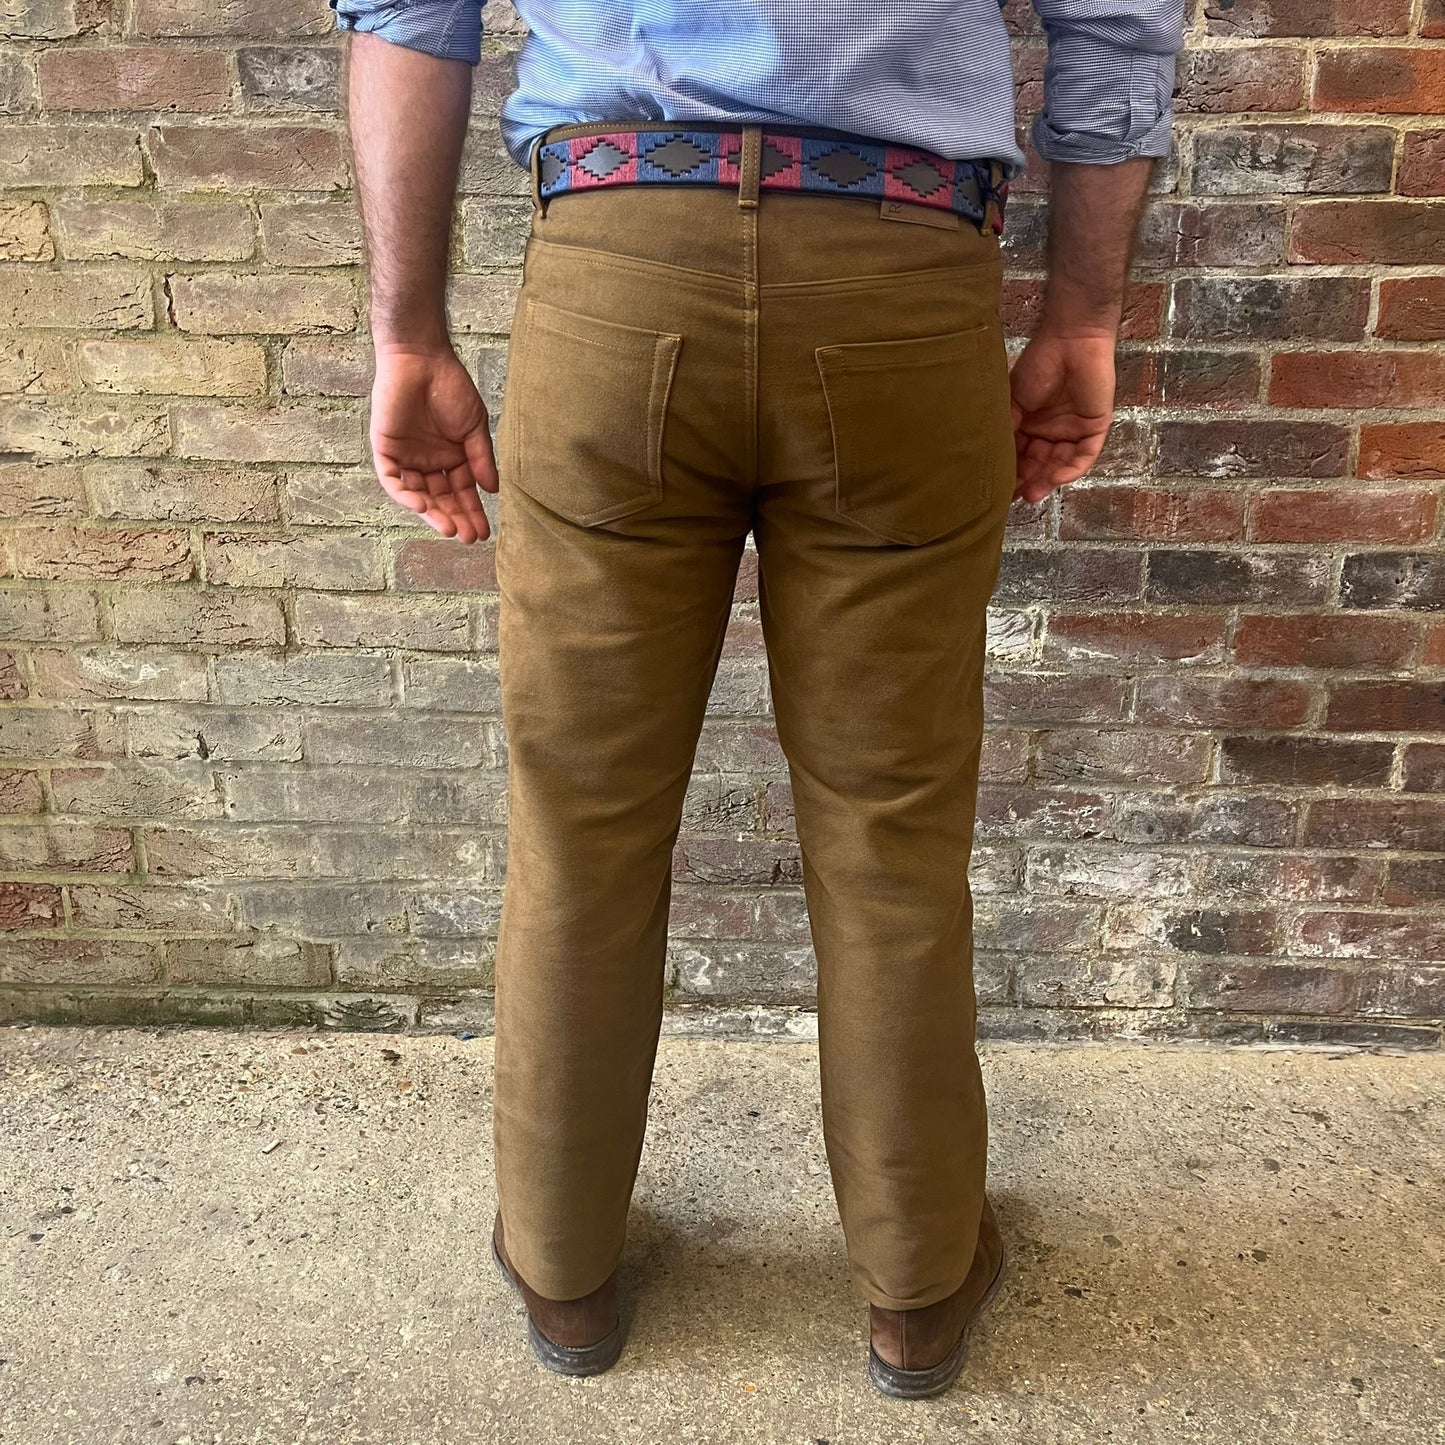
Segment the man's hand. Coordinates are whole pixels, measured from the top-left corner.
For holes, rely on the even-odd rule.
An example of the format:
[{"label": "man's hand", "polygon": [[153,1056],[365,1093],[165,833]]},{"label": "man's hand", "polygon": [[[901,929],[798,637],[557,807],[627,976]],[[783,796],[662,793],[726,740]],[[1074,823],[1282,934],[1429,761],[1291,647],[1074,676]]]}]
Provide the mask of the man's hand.
[{"label": "man's hand", "polygon": [[1012,414],[1017,456],[1017,481],[1013,497],[1031,503],[1041,502],[1055,489],[1082,476],[1098,458],[1112,419],[1115,387],[1114,332],[1069,334],[1040,330],[1021,353],[1011,370]]},{"label": "man's hand", "polygon": [[498,479],[485,406],[467,369],[449,348],[378,347],[371,406],[370,439],[374,463],[381,485],[396,502],[416,513],[439,534],[468,544],[488,538],[490,529],[476,488],[497,492]]},{"label": "man's hand", "polygon": [[1099,457],[1114,411],[1115,351],[1134,240],[1154,162],[1142,157],[1111,164],[1051,163],[1048,266],[1042,317],[1035,334],[1011,370],[1012,412],[1019,471],[1013,498],[1038,504],[1057,488],[1081,478]]}]

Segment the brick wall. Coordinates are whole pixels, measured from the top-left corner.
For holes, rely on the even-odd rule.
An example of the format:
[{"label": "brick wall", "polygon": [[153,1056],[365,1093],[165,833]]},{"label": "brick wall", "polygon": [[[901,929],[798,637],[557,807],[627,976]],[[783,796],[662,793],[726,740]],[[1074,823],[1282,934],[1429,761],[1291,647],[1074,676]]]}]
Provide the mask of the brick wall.
[{"label": "brick wall", "polygon": [[[0,8],[0,572],[0,1017],[483,1027],[504,844],[504,742],[497,717],[491,557],[435,539],[387,505],[365,469],[363,292],[330,14],[320,0],[13,0]],[[1214,0],[1196,13],[1180,79],[1178,153],[1159,175],[1128,313],[1119,421],[1098,476],[1036,511],[1019,508],[993,615],[989,735],[976,862],[980,986],[992,1032],[1152,1033],[1439,1044],[1444,991],[1445,567],[1439,499],[1445,450],[1445,11],[1437,0]],[[696,1026],[777,1030],[812,994],[785,771],[767,715],[755,597],[745,574],[676,863],[674,1000]],[[525,178],[501,153],[494,124],[521,26],[495,3],[456,227],[455,318],[461,347],[495,402],[527,210]],[[1036,311],[1043,217],[1035,171],[1010,209],[1008,313],[1020,337]],[[1037,106],[1044,54],[1023,0],[1012,0],[1023,110]]]}]

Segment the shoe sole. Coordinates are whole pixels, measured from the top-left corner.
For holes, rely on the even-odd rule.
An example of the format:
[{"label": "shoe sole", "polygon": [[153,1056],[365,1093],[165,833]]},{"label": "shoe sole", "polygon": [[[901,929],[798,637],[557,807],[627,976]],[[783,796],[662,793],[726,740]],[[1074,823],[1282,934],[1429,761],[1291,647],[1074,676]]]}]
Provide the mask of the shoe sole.
[{"label": "shoe sole", "polygon": [[870,1344],[868,1366],[869,1380],[883,1393],[893,1398],[909,1400],[923,1399],[943,1393],[957,1380],[965,1362],[971,1332],[999,1289],[1005,1273],[1006,1255],[1001,1255],[999,1268],[965,1326],[956,1345],[947,1357],[937,1365],[925,1370],[905,1370],[883,1361]]},{"label": "shoe sole", "polygon": [[[548,1370],[567,1377],[586,1377],[604,1372],[616,1363],[622,1351],[624,1338],[621,1324],[596,1344],[583,1347],[568,1347],[557,1345],[541,1333],[528,1313],[528,1341],[535,1355]],[[501,1258],[493,1238],[491,1245],[491,1257],[496,1270],[506,1285],[525,1305],[525,1299],[518,1283]]]}]

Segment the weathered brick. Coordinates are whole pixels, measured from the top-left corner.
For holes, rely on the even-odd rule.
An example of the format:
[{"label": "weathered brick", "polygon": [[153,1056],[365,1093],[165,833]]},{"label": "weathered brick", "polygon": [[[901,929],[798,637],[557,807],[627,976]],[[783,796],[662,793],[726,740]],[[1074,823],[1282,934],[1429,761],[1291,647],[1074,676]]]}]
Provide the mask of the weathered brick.
[{"label": "weathered brick", "polygon": [[64,921],[64,903],[61,889],[53,884],[0,881],[0,930],[58,928]]},{"label": "weathered brick", "polygon": [[1436,496],[1428,491],[1390,491],[1370,489],[1278,489],[1266,490],[1250,500],[1249,537],[1260,542],[1321,542],[1402,543],[1423,542],[1433,535],[1437,512]]},{"label": "weathered brick", "polygon": [[9,327],[47,327],[123,329],[152,326],[155,320],[148,273],[137,267],[112,265],[69,265],[58,267],[13,266],[0,270],[0,324]]},{"label": "weathered brick", "polygon": [[308,331],[351,331],[358,319],[352,283],[343,278],[262,273],[244,275],[208,272],[195,275],[172,275],[166,280],[174,322],[183,331],[223,334],[250,333],[283,334]]},{"label": "weathered brick", "polygon": [[370,393],[374,372],[374,353],[369,342],[299,337],[287,343],[282,356],[282,388],[287,395],[349,397],[365,397]]},{"label": "weathered brick", "polygon": [[1188,1003],[1197,1008],[1254,1013],[1301,1013],[1337,1015],[1350,1013],[1357,999],[1358,977],[1351,971],[1330,967],[1287,963],[1283,961],[1211,963],[1200,961],[1187,964],[1182,981]]},{"label": "weathered brick", "polygon": [[1290,261],[1338,264],[1432,265],[1445,250],[1445,208],[1415,200],[1327,201],[1305,203],[1296,210],[1290,234],[1289,255]]},{"label": "weathered brick", "polygon": [[1140,595],[1143,569],[1142,557],[1119,550],[1018,548],[1003,554],[999,580],[992,598],[996,604],[1036,604],[1041,601],[1099,604],[1131,601]]},{"label": "weathered brick", "polygon": [[1438,554],[1369,552],[1347,556],[1343,563],[1340,594],[1342,606],[1360,608],[1395,608],[1411,610],[1445,610],[1445,558]]},{"label": "weathered brick", "polygon": [[38,465],[27,462],[0,463],[0,515],[9,520],[28,518],[62,518],[83,515],[86,510],[86,495],[81,471],[77,467],[62,465]]},{"label": "weathered brick", "polygon": [[471,274],[454,272],[448,290],[448,318],[453,331],[463,335],[470,333],[504,333],[509,330],[520,286],[520,274],[511,273]]},{"label": "weathered brick", "polygon": [[0,867],[7,873],[72,874],[129,873],[133,866],[133,853],[130,832],[120,828],[100,828],[74,823],[57,823],[53,825],[8,826],[0,830]]},{"label": "weathered brick", "polygon": [[1324,724],[1326,728],[1359,731],[1445,731],[1445,679],[1432,682],[1395,682],[1377,681],[1337,682],[1331,684]]},{"label": "weathered brick", "polygon": [[1237,620],[1231,648],[1236,660],[1247,665],[1318,669],[1376,670],[1406,667],[1412,655],[1416,636],[1415,624],[1402,619],[1340,615],[1336,613],[1298,614],[1245,614]]},{"label": "weathered brick", "polygon": [[111,602],[110,623],[116,638],[121,641],[216,646],[277,646],[286,640],[285,621],[280,602],[271,597],[210,588],[157,588],[119,591]]},{"label": "weathered brick", "polygon": [[41,813],[44,807],[44,797],[40,774],[35,771],[12,768],[0,768],[0,813],[9,816],[33,815]]},{"label": "weathered brick", "polygon": [[151,651],[38,651],[31,654],[38,696],[58,700],[95,699],[204,700],[207,694],[205,658],[195,654],[168,654]]},{"label": "weathered brick", "polygon": [[1195,194],[1240,194],[1257,195],[1389,192],[1394,164],[1395,132],[1383,126],[1290,125],[1217,128],[1202,131],[1196,136],[1191,184]]},{"label": "weathered brick", "polygon": [[1186,676],[1156,676],[1140,679],[1135,715],[1142,724],[1155,726],[1250,727],[1280,728],[1298,726],[1306,720],[1313,698],[1312,689],[1303,682],[1252,678],[1229,675],[1210,677],[1191,674]]},{"label": "weathered brick", "polygon": [[357,462],[364,455],[365,435],[361,417],[351,412],[318,408],[299,404],[255,409],[195,403],[175,406],[171,412],[175,451],[178,456],[229,461]]},{"label": "weathered brick", "polygon": [[1304,104],[1304,52],[1297,47],[1244,47],[1187,49],[1178,59],[1175,109],[1178,115],[1259,112],[1294,112]]},{"label": "weathered brick", "polygon": [[142,985],[156,981],[159,975],[159,955],[153,943],[116,939],[103,940],[50,937],[37,937],[8,940],[0,945],[0,984],[44,984],[63,983],[74,986],[119,985]]},{"label": "weathered brick", "polygon": [[8,49],[0,50],[0,114],[11,115],[28,113],[36,109],[36,88],[33,72],[27,56],[17,51]]},{"label": "weathered brick", "polygon": [[1171,959],[1109,956],[1083,959],[1045,955],[1021,958],[1018,965],[1015,992],[1017,1002],[1027,1007],[1056,1008],[1080,1007],[1087,1008],[1163,1008],[1173,1001],[1176,971]]},{"label": "weathered brick", "polygon": [[1110,909],[1105,922],[1103,941],[1105,948],[1134,951],[1153,949],[1185,954],[1236,955],[1268,954],[1274,951],[1276,939],[1276,913],[1272,910],[1181,909],[1158,906],[1117,906]]},{"label": "weathered brick", "polygon": [[265,111],[304,110],[336,112],[340,105],[341,51],[335,47],[262,46],[241,48],[237,53],[242,93],[248,110]]},{"label": "weathered brick", "polygon": [[469,611],[464,601],[442,602],[434,597],[351,597],[343,595],[301,594],[295,599],[297,639],[304,644],[327,647],[401,647],[415,650],[449,652],[466,651],[469,644]]},{"label": "weathered brick", "polygon": [[1390,860],[1385,883],[1379,900],[1387,906],[1406,907],[1445,902],[1445,861],[1438,856],[1431,858],[1398,858]]},{"label": "weathered brick", "polygon": [[1204,541],[1234,540],[1242,535],[1245,499],[1234,489],[1124,487],[1090,484],[1069,486],[1059,493],[1059,535],[1061,539]]},{"label": "weathered brick", "polygon": [[420,538],[404,542],[397,549],[395,560],[395,576],[397,589],[407,591],[491,591],[496,587],[493,546],[487,545],[461,547],[444,539]]},{"label": "weathered brick", "polygon": [[133,758],[175,761],[246,761],[299,762],[302,758],[300,718],[275,710],[230,709],[209,704],[192,708],[172,706],[163,709],[133,710],[126,718],[127,754]]},{"label": "weathered brick", "polygon": [[1184,278],[1175,283],[1172,331],[1176,337],[1213,343],[1223,340],[1293,340],[1308,339],[1346,341],[1363,339],[1369,308],[1369,281],[1365,278],[1325,278],[1233,277]]},{"label": "weathered brick", "polygon": [[229,108],[232,80],[225,55],[219,50],[184,50],[177,47],[113,47],[97,49],[66,48],[40,54],[38,70],[41,98],[46,110],[99,111],[167,109],[172,111],[208,113]]},{"label": "weathered brick", "polygon": [[1042,646],[1044,660],[1087,663],[1120,661],[1185,661],[1205,663],[1222,661],[1225,630],[1224,618],[1200,616],[1163,616],[1148,613],[1115,611],[1105,614],[1051,614]]},{"label": "weathered brick", "polygon": [[1208,422],[1163,421],[1158,428],[1159,473],[1215,477],[1336,477],[1346,473],[1350,438],[1348,427],[1333,423],[1301,421],[1239,420],[1231,418]]},{"label": "weathered brick", "polygon": [[1206,0],[1205,12],[1209,34],[1247,38],[1374,36],[1406,35],[1410,25],[1410,0]]},{"label": "weathered brick", "polygon": [[139,186],[145,179],[139,134],[134,128],[29,123],[0,128],[0,187],[47,186]]},{"label": "weathered brick", "polygon": [[11,702],[22,701],[30,695],[23,662],[10,652],[0,652],[0,701]]},{"label": "weathered brick", "polygon": [[1375,334],[1382,339],[1401,340],[1445,340],[1445,275],[1394,280],[1390,279],[1380,281],[1379,303]]},{"label": "weathered brick", "polygon": [[225,777],[226,816],[237,821],[272,822],[295,821],[339,823],[349,826],[416,822],[428,826],[456,824],[475,830],[500,825],[505,813],[506,774],[478,769],[401,772],[385,771],[370,767],[328,767],[313,760],[308,769],[267,770],[252,766]]},{"label": "weathered brick", "polygon": [[121,741],[119,729],[112,714],[104,712],[50,709],[32,706],[0,708],[0,754],[15,759],[97,759],[118,752]]},{"label": "weathered brick", "polygon": [[95,593],[78,588],[52,586],[30,588],[8,587],[0,588],[0,639],[11,641],[48,641],[87,642],[99,637]]},{"label": "weathered brick", "polygon": [[58,580],[73,580],[85,578],[166,581],[184,580],[193,574],[189,534],[177,529],[161,530],[40,525],[19,529],[12,536],[17,576]]},{"label": "weathered brick", "polygon": [[149,457],[163,455],[172,446],[166,411],[134,405],[93,405],[83,401],[72,406],[56,400],[42,405],[25,402],[0,403],[0,451],[27,454],[39,460],[60,460],[81,457]]},{"label": "weathered brick", "polygon": [[152,127],[146,140],[159,184],[180,189],[330,191],[344,188],[349,181],[340,133],[309,126],[227,125],[203,126],[165,125]]},{"label": "weathered brick", "polygon": [[1445,798],[1382,800],[1348,797],[1316,799],[1310,802],[1301,841],[1306,846],[1333,848],[1347,847],[1388,848],[1415,851],[1440,851],[1441,839],[1445,837]]},{"label": "weathered brick", "polygon": [[1367,425],[1360,428],[1359,476],[1373,479],[1398,477],[1430,480],[1445,477],[1445,422],[1430,421],[1415,423]]},{"label": "weathered brick", "polygon": [[1269,603],[1278,606],[1302,606],[1326,601],[1331,581],[1329,558],[1302,553],[1153,549],[1148,556],[1149,575],[1145,590],[1146,601],[1170,604]]},{"label": "weathered brick", "polygon": [[247,205],[241,200],[206,200],[174,201],[158,198],[79,198],[60,196],[52,202],[51,211],[62,254],[71,259],[102,260],[113,258],[190,261],[239,261],[251,259],[255,250],[254,225]]},{"label": "weathered brick", "polygon": [[1326,47],[1319,53],[1310,105],[1315,111],[1364,112],[1375,114],[1416,114],[1445,112],[1445,55],[1431,47]]},{"label": "weathered brick", "polygon": [[55,258],[55,252],[46,205],[39,201],[20,200],[0,203],[0,261],[49,261]]},{"label": "weathered brick", "polygon": [[185,818],[217,816],[220,802],[210,768],[169,765],[126,763],[108,766],[56,768],[52,773],[51,783],[56,813],[88,817],[112,817],[123,820],[139,816]]},{"label": "weathered brick", "polygon": [[111,518],[205,522],[269,522],[278,518],[278,480],[275,473],[221,468],[92,464],[83,471],[97,517]]},{"label": "weathered brick", "polygon": [[299,654],[277,658],[234,655],[215,659],[215,671],[218,702],[263,706],[269,709],[300,706],[383,706],[392,700],[391,671],[386,658],[378,657]]},{"label": "weathered brick", "polygon": [[493,947],[489,940],[387,939],[389,938],[339,938],[336,965],[337,981],[347,986],[393,989],[414,987],[483,988],[491,987]]},{"label": "weathered brick", "polygon": [[261,230],[263,247],[268,260],[277,266],[310,267],[352,265],[362,260],[362,236],[359,216],[355,205],[345,202],[289,201],[269,201],[261,205]]},{"label": "weathered brick", "polygon": [[1291,942],[1294,950],[1301,955],[1337,958],[1445,960],[1445,921],[1438,917],[1358,912],[1321,912],[1304,914],[1296,921]]},{"label": "weathered brick", "polygon": [[1439,196],[1445,193],[1445,129],[1409,132],[1404,138],[1400,171],[1396,189],[1402,196]]},{"label": "weathered brick", "polygon": [[465,206],[463,231],[464,259],[469,266],[520,266],[532,216],[531,200],[504,200],[490,199],[484,202],[472,201]]},{"label": "weathered brick", "polygon": [[1439,1018],[1441,1009],[1441,1001],[1445,996],[1445,967],[1422,965],[1401,966],[1394,964],[1390,967],[1364,970],[1360,985],[1360,1008],[1363,1013],[1400,1018]]},{"label": "weathered brick", "polygon": [[234,931],[235,900],[223,891],[202,885],[162,885],[152,882],[142,886],[72,885],[70,892],[76,923],[85,928],[127,930],[162,930],[170,932],[213,934]]},{"label": "weathered brick", "polygon": [[1192,881],[1189,860],[1182,856],[1148,851],[1096,848],[1036,848],[1029,851],[1025,881],[1030,892],[1065,896],[1131,900],[1144,899],[1176,899],[1188,896]]},{"label": "weathered brick", "polygon": [[1280,786],[1307,787],[1327,786],[1384,788],[1388,785],[1395,751],[1390,743],[1344,742],[1328,739],[1291,736],[1287,737],[1228,737],[1222,740],[1220,752],[1220,781],[1232,783],[1260,783]]},{"label": "weathered brick", "polygon": [[114,393],[152,393],[197,396],[240,396],[260,394],[266,389],[266,360],[264,350],[252,341],[178,340],[170,337],[138,340],[82,340],[77,347],[78,370],[87,385],[96,391]]},{"label": "weathered brick", "polygon": [[1114,729],[1053,728],[1040,739],[1035,767],[1038,779],[1046,783],[1085,783],[1097,786],[1106,783],[1186,784],[1203,782],[1210,769],[1211,743],[1206,735],[1143,731],[1122,726]]},{"label": "weathered brick", "polygon": [[167,940],[164,947],[164,973],[167,983],[178,985],[211,986],[245,985],[251,987],[323,987],[331,981],[331,954],[323,945],[259,933],[233,938],[183,938]]},{"label": "weathered brick", "polygon": [[1115,721],[1124,718],[1127,709],[1128,689],[1124,679],[1110,676],[1079,677],[1071,673],[996,675],[985,679],[984,692],[985,715],[990,723],[1001,722],[1010,726],[1040,726],[1053,722],[1079,723]]},{"label": "weathered brick", "polygon": [[78,389],[75,369],[64,338],[44,332],[17,333],[0,339],[0,392],[30,397],[63,396]]},{"label": "weathered brick", "polygon": [[1445,794],[1445,742],[1409,744],[1403,751],[1401,774],[1401,786],[1404,791],[1437,794]]},{"label": "weathered brick", "polygon": [[371,538],[325,533],[291,533],[277,538],[245,533],[207,535],[204,545],[206,573],[209,582],[234,587],[275,587],[298,585],[319,589],[336,588],[357,590],[382,588],[385,582],[383,561],[375,543]]},{"label": "weathered brick", "polygon": [[132,17],[134,34],[150,37],[194,37],[295,38],[326,35],[334,26],[333,15],[297,6],[289,0],[216,0],[198,8],[192,0],[135,0]]}]

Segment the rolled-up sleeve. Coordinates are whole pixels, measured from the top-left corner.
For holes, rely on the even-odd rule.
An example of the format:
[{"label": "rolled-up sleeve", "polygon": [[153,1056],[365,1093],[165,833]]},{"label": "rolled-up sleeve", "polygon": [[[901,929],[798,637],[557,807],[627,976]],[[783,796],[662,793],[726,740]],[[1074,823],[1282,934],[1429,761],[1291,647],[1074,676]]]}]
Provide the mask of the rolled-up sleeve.
[{"label": "rolled-up sleeve", "polygon": [[338,28],[374,34],[390,42],[446,59],[462,60],[474,66],[480,62],[481,13],[484,0],[328,0],[336,15]]},{"label": "rolled-up sleeve", "polygon": [[1136,157],[1157,157],[1169,154],[1173,121],[1172,104],[1176,57],[1183,46],[1184,0],[1033,0],[1049,39],[1043,110],[1033,123],[1033,141],[1040,155],[1049,160],[1110,164]]}]

